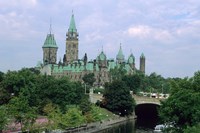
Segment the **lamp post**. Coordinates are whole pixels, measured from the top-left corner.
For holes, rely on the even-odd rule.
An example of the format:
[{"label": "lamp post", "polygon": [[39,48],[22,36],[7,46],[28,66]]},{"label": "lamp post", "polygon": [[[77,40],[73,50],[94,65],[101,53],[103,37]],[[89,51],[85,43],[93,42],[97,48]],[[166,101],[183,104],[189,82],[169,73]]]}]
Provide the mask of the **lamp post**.
[{"label": "lamp post", "polygon": [[85,84],[85,95],[86,93],[86,82]]}]

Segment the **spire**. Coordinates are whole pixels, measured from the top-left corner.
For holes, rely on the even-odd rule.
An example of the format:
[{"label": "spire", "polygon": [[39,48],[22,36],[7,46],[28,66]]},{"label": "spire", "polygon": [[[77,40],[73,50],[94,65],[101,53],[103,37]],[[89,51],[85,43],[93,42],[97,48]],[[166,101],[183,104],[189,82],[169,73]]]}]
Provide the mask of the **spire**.
[{"label": "spire", "polygon": [[117,60],[124,60],[124,57],[121,46],[121,42],[120,44],[120,48],[119,51],[117,55]]},{"label": "spire", "polygon": [[69,27],[68,32],[77,32],[76,25],[75,26],[75,21],[73,11],[72,9],[72,14],[70,22],[70,26]]},{"label": "spire", "polygon": [[50,19],[50,27],[49,31],[50,29],[50,35],[52,30],[52,25],[51,18]]},{"label": "spire", "polygon": [[128,63],[133,64],[131,63],[135,63],[135,58],[131,50],[131,53],[129,57],[128,58]]},{"label": "spire", "polygon": [[53,34],[48,34],[44,43],[43,48],[58,48],[58,46],[57,45]]},{"label": "spire", "polygon": [[144,53],[142,53],[140,57],[141,58],[145,58]]}]

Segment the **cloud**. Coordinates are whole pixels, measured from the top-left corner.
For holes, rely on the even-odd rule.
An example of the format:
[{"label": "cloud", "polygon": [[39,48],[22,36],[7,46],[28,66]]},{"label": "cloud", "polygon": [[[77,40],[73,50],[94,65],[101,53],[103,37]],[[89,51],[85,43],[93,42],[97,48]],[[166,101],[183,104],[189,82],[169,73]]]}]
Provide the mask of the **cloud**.
[{"label": "cloud", "polygon": [[200,25],[200,20],[193,20],[195,21],[190,21],[182,27],[178,28],[177,28],[176,32],[177,36],[181,37],[182,36],[191,36],[189,37],[194,36],[200,37],[200,27],[199,29]]},{"label": "cloud", "polygon": [[103,39],[105,38],[101,35],[101,33],[97,31],[93,31],[95,32],[91,32],[90,34],[86,34],[84,40],[85,38],[86,43],[94,43],[96,40],[98,42],[99,40],[99,42]]},{"label": "cloud", "polygon": [[171,33],[167,30],[163,29],[155,28],[145,25],[139,25],[137,26],[133,26],[128,28],[126,32],[126,35],[127,33],[130,37],[142,39],[153,39],[158,40],[164,42],[169,40],[173,38],[172,37]]},{"label": "cloud", "polygon": [[[49,29],[49,19],[51,16],[53,23],[53,32],[55,35],[56,41],[59,46],[58,57],[63,57],[65,50],[65,37],[71,15],[71,11],[74,10],[76,24],[79,34],[79,55],[82,57],[84,53],[88,53],[88,58],[93,59],[98,55],[98,50],[101,50],[103,44],[103,46],[108,58],[115,58],[119,48],[119,44],[122,43],[123,53],[128,58],[131,48],[136,58],[136,66],[139,66],[139,56],[143,51],[147,59],[147,73],[156,72],[165,76],[178,76],[182,77],[188,75],[192,75],[196,68],[197,70],[200,63],[197,57],[199,57],[200,31],[200,7],[199,9],[200,1],[194,0],[189,0],[180,4],[180,0],[169,1],[153,0],[149,1],[139,0],[136,1],[132,0],[123,1],[125,0],[110,1],[106,0],[99,1],[89,0],[39,0],[0,0],[0,19],[1,31],[0,29],[1,47],[0,56],[4,58],[0,68],[5,70],[9,69],[20,68],[20,66],[28,66],[36,64],[38,60],[42,60],[42,46]],[[16,62],[16,60],[21,60],[21,62]],[[8,67],[9,63],[12,67]]]},{"label": "cloud", "polygon": [[100,12],[95,12],[85,17],[80,23],[80,29],[85,30],[94,31],[98,31],[102,30],[102,28],[104,29],[109,26],[109,23],[103,19],[103,14]]},{"label": "cloud", "polygon": [[4,0],[0,1],[0,8],[6,8],[4,7],[8,8],[12,7],[12,8],[16,7],[21,8],[31,8],[36,6],[38,2],[37,0]]},{"label": "cloud", "polygon": [[129,28],[128,31],[127,30],[129,36],[134,37],[144,38],[149,36],[150,32],[152,29],[150,27],[146,26],[138,25],[140,26],[134,26]]}]

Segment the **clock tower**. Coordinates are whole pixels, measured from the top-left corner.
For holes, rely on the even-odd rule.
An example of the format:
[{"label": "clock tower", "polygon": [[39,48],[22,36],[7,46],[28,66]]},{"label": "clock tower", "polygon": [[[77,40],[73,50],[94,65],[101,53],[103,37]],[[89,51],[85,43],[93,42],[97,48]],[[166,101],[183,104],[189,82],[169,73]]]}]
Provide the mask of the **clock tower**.
[{"label": "clock tower", "polygon": [[67,64],[72,62],[73,61],[78,60],[78,34],[75,23],[74,14],[72,13],[71,19],[70,21],[70,25],[67,33],[66,34],[66,50],[63,61]]}]

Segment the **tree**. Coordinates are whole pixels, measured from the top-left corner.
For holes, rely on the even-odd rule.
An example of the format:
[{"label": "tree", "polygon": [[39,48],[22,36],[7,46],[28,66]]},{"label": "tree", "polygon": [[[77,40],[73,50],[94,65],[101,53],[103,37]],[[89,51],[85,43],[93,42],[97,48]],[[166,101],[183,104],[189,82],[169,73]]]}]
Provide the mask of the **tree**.
[{"label": "tree", "polygon": [[122,79],[126,84],[128,88],[134,92],[135,94],[137,92],[141,84],[141,77],[140,79],[139,75],[135,74],[133,75],[125,75]]},{"label": "tree", "polygon": [[63,116],[63,115],[60,110],[58,106],[56,105],[52,105],[54,104],[50,103],[46,105],[43,110],[45,112],[45,116],[46,114],[48,119],[48,124],[46,128],[48,129],[46,130],[52,130],[62,128],[64,128],[63,125],[64,122],[62,118]]},{"label": "tree", "polygon": [[156,90],[158,91],[156,92],[161,91],[162,87],[163,87],[164,79],[161,75],[157,75],[154,71],[154,73],[152,73],[148,76],[149,82],[149,86],[150,86]]},{"label": "tree", "polygon": [[78,105],[81,101],[84,96],[84,89],[80,82],[72,82],[67,78],[66,77],[58,78],[58,79],[51,76],[44,76],[38,83],[39,85],[37,86],[38,90],[37,89],[36,95],[38,95],[39,99],[40,102],[38,104],[40,105],[40,109],[41,109],[47,104],[50,102],[51,102],[54,104],[58,105],[61,111],[64,112],[67,110],[67,105],[74,104]]},{"label": "tree", "polygon": [[193,89],[196,91],[200,91],[200,71],[197,71],[197,73],[196,71],[194,75],[191,79],[191,81],[193,85]]},{"label": "tree", "polygon": [[91,109],[91,104],[89,100],[86,98],[84,98],[81,102],[79,106],[81,111],[82,111],[83,116],[84,115],[89,112],[90,112],[92,108]]},{"label": "tree", "polygon": [[198,125],[190,127],[187,127],[184,131],[184,133],[199,133],[200,131],[200,124],[198,124]]},{"label": "tree", "polygon": [[200,111],[199,113],[200,107],[199,103],[200,101],[200,93],[196,87],[196,82],[195,78],[198,79],[200,78],[198,77],[194,77],[198,75],[196,75],[190,79],[186,78],[185,78],[181,80],[176,80],[171,83],[171,94],[169,98],[161,103],[159,114],[162,120],[167,123],[172,122],[176,123],[175,124],[175,127],[181,131],[178,132],[183,132],[183,128],[184,130],[187,126],[191,126],[189,127],[196,125],[200,122]]},{"label": "tree", "polygon": [[102,103],[104,107],[113,112],[117,114],[119,114],[123,116],[132,114],[133,111],[135,106],[135,102],[130,93],[129,90],[124,82],[120,80],[116,80],[111,83],[106,85],[105,88],[105,92],[103,96],[104,98],[103,103]]},{"label": "tree", "polygon": [[7,113],[6,107],[4,106],[0,106],[0,133],[2,133],[3,130],[3,128],[4,130],[7,125],[9,121],[8,117],[9,119],[9,117]]},{"label": "tree", "polygon": [[[37,74],[33,72],[26,68],[21,69],[23,70],[15,71],[8,71],[5,75],[4,73],[4,77],[0,85],[0,104],[4,104],[9,102],[9,101],[12,97],[13,96],[18,96],[21,90],[19,89],[25,88],[29,88],[29,86],[33,87],[37,84],[36,80],[40,75]],[[34,94],[33,92],[32,94]]]},{"label": "tree", "polygon": [[10,100],[8,106],[10,116],[14,118],[16,123],[20,123],[21,127],[21,130],[24,131],[25,131],[31,127],[34,123],[37,117],[36,110],[35,108],[29,106],[28,103],[27,99],[24,97],[20,95],[19,97],[15,97]]},{"label": "tree", "polygon": [[81,111],[77,108],[70,108],[66,113],[65,115],[64,113],[63,119],[65,122],[65,126],[70,127],[76,127],[80,126],[85,123],[85,117],[83,116]]},{"label": "tree", "polygon": [[4,73],[0,71],[0,83],[2,81],[4,77]]},{"label": "tree", "polygon": [[110,71],[110,76],[111,82],[115,80],[121,80],[124,75],[125,77],[126,72],[127,74],[126,68],[125,70],[122,64],[118,67],[117,65],[113,70],[112,68]]},{"label": "tree", "polygon": [[96,81],[94,73],[88,73],[90,74],[85,74],[82,79],[83,80],[85,84],[87,84],[91,86],[93,86],[94,82]]}]

